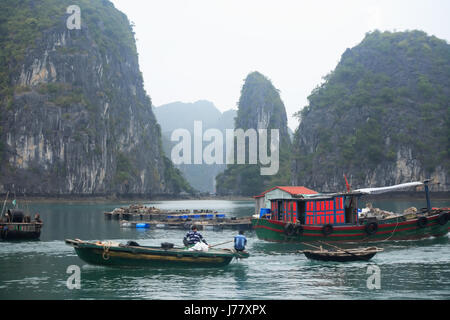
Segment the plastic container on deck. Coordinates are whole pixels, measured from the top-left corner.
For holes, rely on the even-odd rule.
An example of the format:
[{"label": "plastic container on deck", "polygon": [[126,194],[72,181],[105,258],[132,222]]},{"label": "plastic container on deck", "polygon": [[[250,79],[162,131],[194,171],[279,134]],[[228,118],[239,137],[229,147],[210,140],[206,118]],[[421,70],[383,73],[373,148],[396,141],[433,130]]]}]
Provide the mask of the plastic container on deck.
[{"label": "plastic container on deck", "polygon": [[137,223],[136,226],[136,228],[148,228],[151,226],[147,223]]},{"label": "plastic container on deck", "polygon": [[260,211],[260,217],[262,217],[270,214],[271,212],[272,211],[268,208],[261,208]]}]

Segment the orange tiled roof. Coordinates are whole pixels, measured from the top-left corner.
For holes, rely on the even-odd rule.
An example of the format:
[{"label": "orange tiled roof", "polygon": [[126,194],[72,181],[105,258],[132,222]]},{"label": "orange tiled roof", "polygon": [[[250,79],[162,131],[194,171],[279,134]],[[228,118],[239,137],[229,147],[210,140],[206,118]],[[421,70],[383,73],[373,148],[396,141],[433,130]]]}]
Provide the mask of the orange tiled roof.
[{"label": "orange tiled roof", "polygon": [[275,189],[279,189],[284,191],[292,195],[305,194],[315,194],[319,193],[315,191],[307,188],[303,186],[277,186],[265,191],[261,194],[257,196],[254,196],[254,198],[258,198],[264,196],[266,193],[271,191]]}]

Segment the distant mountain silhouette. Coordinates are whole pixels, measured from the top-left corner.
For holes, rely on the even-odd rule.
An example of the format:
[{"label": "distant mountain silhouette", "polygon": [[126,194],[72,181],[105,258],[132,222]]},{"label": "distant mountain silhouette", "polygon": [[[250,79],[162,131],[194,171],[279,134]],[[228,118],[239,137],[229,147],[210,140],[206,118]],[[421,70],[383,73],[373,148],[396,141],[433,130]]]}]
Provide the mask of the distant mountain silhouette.
[{"label": "distant mountain silhouette", "polygon": [[[191,134],[192,139],[194,135],[194,121],[202,121],[203,133],[206,129],[213,128],[218,129],[222,131],[225,138],[225,129],[234,129],[234,119],[237,114],[237,110],[232,109],[221,113],[212,102],[205,100],[200,100],[193,103],[175,102],[152,108],[161,127],[163,148],[167,156],[170,157],[172,148],[179,142],[170,140],[173,130],[178,129],[187,129]],[[181,171],[192,187],[202,192],[215,193],[215,177],[220,173],[224,171],[226,167],[225,165],[189,164],[176,165]],[[203,143],[204,148],[208,143]]]}]

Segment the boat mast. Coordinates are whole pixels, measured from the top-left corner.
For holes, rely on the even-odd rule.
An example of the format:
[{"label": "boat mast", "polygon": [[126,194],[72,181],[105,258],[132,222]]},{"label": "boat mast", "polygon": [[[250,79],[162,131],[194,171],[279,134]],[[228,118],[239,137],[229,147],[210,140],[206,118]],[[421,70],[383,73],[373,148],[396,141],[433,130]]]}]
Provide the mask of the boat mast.
[{"label": "boat mast", "polygon": [[427,210],[429,214],[431,211],[431,204],[430,200],[429,189],[428,184],[430,180],[426,180],[422,183],[424,183],[424,187],[426,195],[427,206]]}]

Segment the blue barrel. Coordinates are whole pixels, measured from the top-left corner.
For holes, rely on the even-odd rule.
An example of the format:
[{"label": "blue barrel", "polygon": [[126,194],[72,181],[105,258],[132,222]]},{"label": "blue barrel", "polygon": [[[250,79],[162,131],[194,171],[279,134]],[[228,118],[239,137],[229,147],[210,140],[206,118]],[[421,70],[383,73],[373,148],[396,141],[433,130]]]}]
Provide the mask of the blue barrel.
[{"label": "blue barrel", "polygon": [[271,212],[272,211],[268,208],[261,208],[260,211],[260,217],[262,217],[266,215],[266,214],[270,214]]},{"label": "blue barrel", "polygon": [[189,218],[188,217],[188,215],[183,215],[181,216],[180,217],[180,218],[185,219]]},{"label": "blue barrel", "polygon": [[200,217],[200,215],[196,214],[198,215],[193,215],[194,220],[195,219],[199,219]]},{"label": "blue barrel", "polygon": [[206,218],[209,219],[213,219],[214,215],[212,214],[206,214]]},{"label": "blue barrel", "polygon": [[137,223],[136,226],[136,228],[148,228],[151,226],[147,223]]},{"label": "blue barrel", "polygon": [[224,218],[225,216],[225,214],[216,214],[216,218]]}]

